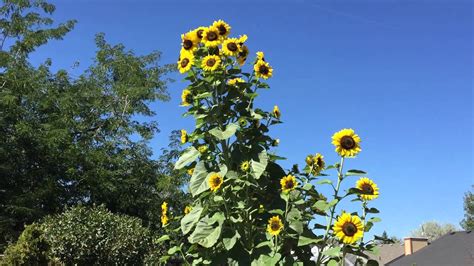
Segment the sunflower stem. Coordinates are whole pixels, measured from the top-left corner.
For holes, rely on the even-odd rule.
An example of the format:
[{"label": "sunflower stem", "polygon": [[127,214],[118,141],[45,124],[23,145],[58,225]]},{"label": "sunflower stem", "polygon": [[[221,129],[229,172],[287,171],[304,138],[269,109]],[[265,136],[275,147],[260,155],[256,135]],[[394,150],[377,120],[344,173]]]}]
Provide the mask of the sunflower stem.
[{"label": "sunflower stem", "polygon": [[[343,175],[342,173],[344,161],[344,157],[341,157],[340,166],[339,164],[338,173],[338,180],[337,185],[334,192],[334,199],[338,199],[338,194],[342,180],[343,180]],[[331,209],[329,222],[328,223],[326,227],[326,230],[323,239],[323,243],[325,243],[328,237],[329,231],[333,221],[336,207],[339,202],[337,202]],[[323,246],[318,254],[318,257],[316,263],[317,265],[321,265],[322,255]]]}]

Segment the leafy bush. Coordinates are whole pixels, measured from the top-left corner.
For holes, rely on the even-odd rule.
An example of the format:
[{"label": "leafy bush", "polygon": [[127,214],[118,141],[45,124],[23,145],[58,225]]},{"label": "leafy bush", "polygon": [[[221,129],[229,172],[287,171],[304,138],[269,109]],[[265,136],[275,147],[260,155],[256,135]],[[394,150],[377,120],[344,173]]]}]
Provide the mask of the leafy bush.
[{"label": "leafy bush", "polygon": [[5,256],[3,260],[4,261],[0,261],[0,265],[43,265],[47,264],[48,260],[48,252],[49,246],[43,235],[44,232],[42,226],[38,224],[33,224],[26,226],[21,234],[17,242],[9,246],[5,251]]},{"label": "leafy bush", "polygon": [[149,230],[142,226],[140,219],[127,216],[114,214],[107,210],[103,206],[92,208],[88,208],[80,206],[70,209],[62,214],[46,218],[43,224],[45,238],[50,245],[51,256],[66,264],[90,265],[95,264],[141,264],[145,255],[150,247],[151,243],[151,236]]}]

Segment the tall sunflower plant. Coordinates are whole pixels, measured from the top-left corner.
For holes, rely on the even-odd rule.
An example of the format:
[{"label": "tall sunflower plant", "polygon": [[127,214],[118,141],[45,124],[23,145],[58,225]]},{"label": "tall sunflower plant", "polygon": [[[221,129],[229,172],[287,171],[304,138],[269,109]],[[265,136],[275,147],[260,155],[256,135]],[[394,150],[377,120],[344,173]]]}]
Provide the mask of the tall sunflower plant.
[{"label": "tall sunflower plant", "polygon": [[[165,242],[172,247],[162,259],[164,263],[170,260],[181,260],[183,264],[278,265],[296,264],[337,265],[342,263],[347,254],[354,254],[360,262],[367,263],[367,252],[376,252],[374,240],[365,241],[364,236],[380,218],[368,217],[379,212],[368,203],[379,196],[378,186],[360,170],[349,170],[344,172],[344,161],[357,155],[361,150],[361,138],[351,129],[343,129],[333,135],[332,142],[341,162],[326,166],[323,155],[316,153],[305,158],[305,167],[300,171],[296,165],[290,170],[284,169],[276,162],[284,158],[275,154],[271,149],[279,144],[279,140],[268,136],[269,127],[281,123],[281,111],[276,105],[269,112],[254,106],[259,90],[270,89],[265,81],[273,76],[273,69],[263,52],[257,52],[255,58],[249,59],[249,50],[246,45],[247,36],[230,37],[231,27],[220,19],[207,27],[199,27],[181,35],[181,49],[177,66],[188,84],[182,93],[182,106],[187,109],[183,116],[192,116],[195,120],[195,128],[181,130],[182,145],[188,145],[174,167],[190,174],[189,190],[194,202],[184,210],[171,210],[164,202],[162,214],[162,225],[170,233],[161,237],[156,243]],[[361,210],[353,212],[341,211],[340,203],[346,200],[360,202]],[[333,193],[329,198],[318,191],[323,186],[329,186]],[[352,188],[342,192],[341,185],[346,180],[354,183]],[[336,172],[335,181],[328,178],[328,171]],[[180,231],[182,237],[177,240],[170,237]],[[362,176],[355,183],[351,176]]]}]

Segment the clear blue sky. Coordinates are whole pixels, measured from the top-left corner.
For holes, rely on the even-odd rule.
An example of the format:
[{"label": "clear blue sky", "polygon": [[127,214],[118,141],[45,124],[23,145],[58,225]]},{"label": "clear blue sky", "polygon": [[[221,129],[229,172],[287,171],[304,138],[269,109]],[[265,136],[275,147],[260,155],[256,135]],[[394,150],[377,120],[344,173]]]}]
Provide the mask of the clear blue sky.
[{"label": "clear blue sky", "polygon": [[[190,1],[178,3],[174,1],[63,1],[54,1],[58,9],[53,17],[58,21],[74,18],[78,20],[76,28],[63,41],[51,43],[38,51],[32,58],[36,63],[52,56],[55,67],[68,69],[78,60],[84,68],[90,63],[95,51],[93,40],[95,32],[105,32],[107,40],[113,43],[121,42],[141,55],[158,49],[163,52],[163,63],[175,63],[179,52],[180,33],[220,18],[230,23],[234,34],[248,34],[252,56],[257,50],[264,50],[267,59],[275,69],[273,78],[269,81],[271,89],[262,93],[258,100],[260,106],[269,110],[276,104],[280,105],[285,123],[273,128],[271,135],[282,139],[277,152],[289,159],[282,164],[287,167],[294,163],[302,165],[307,154],[321,152],[328,162],[335,162],[337,157],[330,142],[332,133],[344,127],[354,128],[361,137],[363,150],[357,158],[349,161],[348,168],[365,169],[381,188],[381,197],[372,203],[381,210],[383,222],[375,227],[375,234],[385,230],[400,237],[405,236],[424,221],[433,220],[458,224],[463,215],[462,196],[474,182],[473,167],[473,21],[471,1],[370,1]],[[158,155],[160,148],[166,145],[172,129],[193,128],[193,120],[181,118],[182,108],[178,107],[180,91],[186,84],[176,75],[177,81],[169,86],[172,98],[170,102],[152,104],[162,131],[150,143]]]}]

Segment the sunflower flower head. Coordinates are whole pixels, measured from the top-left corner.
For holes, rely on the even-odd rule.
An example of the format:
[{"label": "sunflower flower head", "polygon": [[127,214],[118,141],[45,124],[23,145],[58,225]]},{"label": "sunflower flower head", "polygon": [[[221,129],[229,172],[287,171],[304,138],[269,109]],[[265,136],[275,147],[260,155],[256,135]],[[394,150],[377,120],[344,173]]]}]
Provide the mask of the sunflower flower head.
[{"label": "sunflower flower head", "polygon": [[239,36],[238,41],[239,45],[241,45],[241,46],[247,41],[248,37],[245,33],[244,35]]},{"label": "sunflower flower head", "polygon": [[259,78],[267,79],[273,76],[273,68],[266,62],[262,60],[257,60],[254,66],[255,75]]},{"label": "sunflower flower head", "polygon": [[168,224],[169,220],[167,213],[168,213],[168,205],[166,201],[162,203],[161,207],[162,211],[161,216],[161,220],[162,226],[164,226]]},{"label": "sunflower flower head", "polygon": [[184,214],[186,215],[190,213],[192,209],[192,207],[188,205],[188,207],[187,205],[184,209]]},{"label": "sunflower flower head", "polygon": [[219,56],[215,55],[208,55],[204,57],[202,61],[201,66],[205,71],[214,71],[218,69],[221,63],[221,60]]},{"label": "sunflower flower head", "polygon": [[223,182],[223,177],[218,173],[214,173],[210,175],[208,182],[209,186],[211,191],[215,192],[222,186]]},{"label": "sunflower flower head", "polygon": [[182,102],[182,106],[187,106],[191,105],[193,99],[191,91],[187,89],[185,89],[182,91],[181,98]]},{"label": "sunflower flower head", "polygon": [[281,115],[281,113],[279,108],[276,104],[273,109],[273,116],[278,119],[280,119]]},{"label": "sunflower flower head", "polygon": [[177,63],[178,69],[181,74],[185,73],[185,72],[189,71],[194,64],[194,56],[192,53],[185,51],[187,50],[182,50],[180,54],[180,57]]},{"label": "sunflower flower head", "polygon": [[280,181],[281,187],[283,193],[287,193],[293,190],[297,187],[298,183],[295,177],[296,176],[290,175],[286,175],[288,176],[284,176]]},{"label": "sunflower flower head", "polygon": [[237,61],[241,67],[242,66],[245,64],[247,57],[249,53],[249,50],[247,46],[245,45],[241,45],[241,52],[238,53]]},{"label": "sunflower flower head", "polygon": [[188,140],[188,138],[187,131],[183,129],[181,131],[181,144],[185,144]]},{"label": "sunflower flower head", "polygon": [[217,28],[218,30],[219,37],[223,39],[227,37],[230,33],[231,28],[229,24],[228,24],[222,20],[217,20],[219,21],[214,21],[213,25],[211,26]]},{"label": "sunflower flower head", "polygon": [[229,80],[228,79],[227,84],[232,86],[236,86],[237,83],[246,83],[244,82],[246,81],[241,78],[234,78]]},{"label": "sunflower flower head", "polygon": [[202,154],[206,153],[208,149],[209,148],[205,145],[202,145],[198,147],[198,151]]},{"label": "sunflower flower head", "polygon": [[162,213],[161,218],[161,220],[162,226],[166,226],[168,224],[169,220],[168,216],[165,214],[164,216]]},{"label": "sunflower flower head", "polygon": [[316,155],[312,157],[312,160],[311,164],[313,172],[311,173],[314,175],[318,175],[323,169],[324,171],[325,165],[324,156],[318,153],[316,153]]},{"label": "sunflower flower head", "polygon": [[207,47],[214,47],[218,46],[221,42],[221,39],[219,35],[219,31],[217,27],[212,26],[203,30],[201,42]]},{"label": "sunflower flower head", "polygon": [[222,51],[224,55],[231,56],[237,56],[241,50],[241,46],[239,44],[239,40],[236,38],[231,38],[224,40],[222,44]]},{"label": "sunflower flower head", "polygon": [[359,195],[361,199],[366,201],[376,199],[379,195],[379,189],[377,185],[370,179],[366,177],[361,177],[356,183],[356,188],[362,191],[363,192]]},{"label": "sunflower flower head", "polygon": [[190,52],[193,52],[198,48],[199,40],[193,32],[192,31],[181,35],[182,42],[181,43],[183,49]]},{"label": "sunflower flower head", "polygon": [[273,236],[275,236],[279,235],[283,228],[283,224],[279,216],[273,216],[268,220],[267,231],[267,232]]},{"label": "sunflower flower head", "polygon": [[245,161],[241,163],[240,168],[243,172],[247,172],[250,168],[250,163],[249,161]]},{"label": "sunflower flower head", "polygon": [[239,124],[242,128],[247,126],[248,122],[246,118],[242,117],[238,119],[238,122]]},{"label": "sunflower flower head", "polygon": [[162,214],[167,214],[168,210],[168,203],[165,201],[164,201],[161,206],[162,212]]},{"label": "sunflower flower head", "polygon": [[257,53],[256,51],[257,59],[258,60],[260,60],[265,61],[264,54],[262,51],[258,51]]},{"label": "sunflower flower head", "polygon": [[204,31],[206,30],[206,27],[201,27],[203,26],[199,27],[192,31],[194,35],[194,38],[200,42],[202,41]]},{"label": "sunflower flower head", "polygon": [[335,150],[341,157],[353,157],[358,154],[361,150],[360,144],[361,140],[359,136],[355,133],[353,129],[343,129],[335,133],[332,137],[332,144],[336,147]]},{"label": "sunflower flower head", "polygon": [[348,213],[343,212],[341,216],[339,216],[337,220],[333,226],[333,231],[336,237],[341,241],[346,244],[353,244],[359,240],[363,236],[364,230],[363,225],[361,220],[358,216],[354,215],[353,216]]},{"label": "sunflower flower head", "polygon": [[195,168],[193,167],[187,170],[187,174],[191,176],[193,175],[194,171]]},{"label": "sunflower flower head", "polygon": [[276,146],[275,147],[279,145],[280,143],[280,139],[276,138],[278,139],[274,139],[272,143],[272,146]]}]

